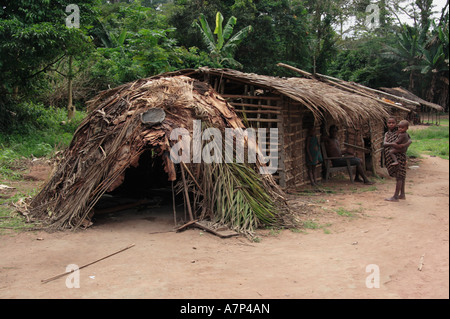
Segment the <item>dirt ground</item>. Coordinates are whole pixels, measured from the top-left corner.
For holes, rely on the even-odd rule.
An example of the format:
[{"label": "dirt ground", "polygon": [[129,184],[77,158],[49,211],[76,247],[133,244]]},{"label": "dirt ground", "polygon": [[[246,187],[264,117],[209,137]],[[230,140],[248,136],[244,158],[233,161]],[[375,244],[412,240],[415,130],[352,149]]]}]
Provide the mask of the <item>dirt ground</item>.
[{"label": "dirt ground", "polygon": [[[449,161],[435,157],[425,157],[417,162],[410,162],[407,179],[407,199],[396,203],[383,201],[394,192],[394,179],[378,180],[375,187],[349,183],[346,179],[338,179],[325,185],[331,192],[306,195],[289,195],[292,204],[308,202],[313,210],[302,215],[309,228],[298,230],[258,230],[258,243],[242,237],[222,239],[198,229],[191,229],[178,233],[173,232],[173,218],[171,208],[163,207],[146,211],[132,211],[114,214],[101,218],[90,228],[74,232],[8,232],[0,236],[0,298],[87,298],[212,299],[367,299],[449,299]],[[135,244],[132,248],[80,270],[79,288],[67,288],[65,277],[43,284],[43,280],[65,272],[68,264],[84,265],[130,245]],[[29,174],[29,184],[36,186],[49,171],[38,167]],[[374,286],[378,279],[380,287]]]}]

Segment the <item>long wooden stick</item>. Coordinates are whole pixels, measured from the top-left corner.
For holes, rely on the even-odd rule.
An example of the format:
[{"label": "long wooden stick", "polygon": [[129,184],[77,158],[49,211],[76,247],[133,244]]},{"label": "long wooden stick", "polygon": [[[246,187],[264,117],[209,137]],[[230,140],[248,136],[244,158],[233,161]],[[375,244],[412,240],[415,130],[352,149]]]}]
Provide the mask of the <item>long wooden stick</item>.
[{"label": "long wooden stick", "polygon": [[304,76],[311,79],[314,79],[314,75],[308,72],[294,67],[283,63],[278,63],[277,66],[286,68],[298,73],[302,74]]},{"label": "long wooden stick", "polygon": [[354,147],[352,148],[357,148],[361,150],[366,152],[370,152],[370,150],[363,147],[348,143],[344,142],[343,144],[347,146]]},{"label": "long wooden stick", "polygon": [[181,162],[182,165],[186,171],[190,176],[198,188],[198,189],[202,194],[203,196],[203,190],[198,183],[196,179],[190,171],[184,162]]},{"label": "long wooden stick", "polygon": [[[77,269],[78,270],[80,270],[98,262],[115,255],[131,248],[135,246],[135,244],[132,244],[116,252],[101,258],[89,263],[82,266]],[[43,280],[40,281],[43,283],[47,283],[51,281],[55,280],[62,277],[74,272],[76,270],[71,270],[73,271],[63,273],[53,277]]]},{"label": "long wooden stick", "polygon": [[196,224],[194,223],[198,222],[198,220],[192,220],[183,225],[178,227],[178,228],[175,229],[176,232],[178,232],[185,229],[186,228],[191,225]]},{"label": "long wooden stick", "polygon": [[176,208],[176,206],[175,192],[174,187],[174,183],[172,180],[171,184],[172,190],[172,196],[173,212],[174,222],[174,226],[177,226]]},{"label": "long wooden stick", "polygon": [[[417,106],[421,106],[420,102],[413,101],[409,99],[399,96],[394,95],[387,92],[382,91],[378,90],[368,87],[362,85],[358,83],[352,83],[356,86],[361,88],[365,90],[371,91],[375,93],[383,95],[392,98],[390,99],[399,100]],[[319,76],[333,81],[344,82],[344,83],[347,81],[333,77],[330,76],[317,73]]]},{"label": "long wooden stick", "polygon": [[185,174],[183,165],[181,165],[181,173],[184,186],[185,197],[190,219],[190,221],[194,220],[191,206],[190,201],[187,185],[185,177]]}]

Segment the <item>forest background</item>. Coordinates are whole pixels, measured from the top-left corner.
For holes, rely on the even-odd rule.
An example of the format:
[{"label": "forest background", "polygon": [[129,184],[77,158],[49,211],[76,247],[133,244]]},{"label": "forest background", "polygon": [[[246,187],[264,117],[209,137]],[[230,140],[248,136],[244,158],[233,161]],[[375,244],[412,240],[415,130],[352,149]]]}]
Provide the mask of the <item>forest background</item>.
[{"label": "forest background", "polygon": [[206,66],[235,68],[245,72],[276,76],[296,76],[292,72],[276,66],[279,61],[310,72],[330,75],[344,80],[357,82],[373,88],[403,86],[424,99],[442,105],[448,113],[449,59],[449,2],[444,0],[437,8],[432,0],[221,0],[143,0],[139,1],[69,0],[2,0],[0,7],[0,162],[4,169],[20,156],[43,156],[68,144],[77,125],[85,115],[85,103],[99,92],[137,79],[180,69]]}]

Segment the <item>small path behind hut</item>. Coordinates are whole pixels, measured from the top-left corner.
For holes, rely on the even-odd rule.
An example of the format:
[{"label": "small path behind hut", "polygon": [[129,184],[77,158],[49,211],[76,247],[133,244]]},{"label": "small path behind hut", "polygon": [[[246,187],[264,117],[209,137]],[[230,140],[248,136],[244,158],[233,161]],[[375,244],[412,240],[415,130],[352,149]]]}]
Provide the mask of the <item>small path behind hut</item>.
[{"label": "small path behind hut", "polygon": [[[384,202],[384,198],[393,195],[394,180],[380,181],[375,186],[352,185],[342,178],[326,186],[330,193],[314,193],[309,196],[291,195],[291,202],[298,207],[306,204],[311,210],[304,214],[307,228],[299,231],[285,230],[262,230],[258,232],[259,242],[251,242],[244,238],[221,239],[198,229],[190,229],[180,233],[170,232],[174,226],[170,207],[165,210],[113,215],[101,220],[85,231],[52,233],[38,232],[10,233],[0,237],[0,298],[210,298],[293,299],[322,298],[449,298],[449,161],[434,157],[425,157],[418,162],[410,163],[407,179],[407,200],[396,203]],[[80,270],[80,288],[67,289],[65,276],[43,285],[41,280],[63,273],[69,264],[83,265],[112,253],[131,244],[135,247]],[[367,278],[375,275],[378,270],[380,288],[367,288]],[[375,282],[369,280],[369,286]]]}]

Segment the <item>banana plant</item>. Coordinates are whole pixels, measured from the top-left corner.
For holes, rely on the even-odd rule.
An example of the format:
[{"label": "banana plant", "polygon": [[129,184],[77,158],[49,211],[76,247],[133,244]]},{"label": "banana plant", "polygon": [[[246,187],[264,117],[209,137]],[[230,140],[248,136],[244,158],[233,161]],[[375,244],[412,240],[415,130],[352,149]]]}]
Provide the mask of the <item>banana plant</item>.
[{"label": "banana plant", "polygon": [[395,46],[386,46],[387,50],[384,54],[385,57],[405,63],[406,67],[402,70],[409,73],[410,82],[409,85],[409,90],[413,90],[415,86],[416,73],[423,69],[420,65],[421,54],[426,40],[425,38],[428,28],[421,29],[414,27],[404,25],[401,30],[397,35],[397,42]]},{"label": "banana plant", "polygon": [[433,101],[439,85],[438,82],[445,77],[446,73],[448,82],[449,62],[449,56],[448,49],[449,45],[448,26],[444,29],[441,25],[435,29],[433,37],[429,41],[426,46],[423,46],[421,64],[420,62],[421,70],[421,74],[431,77],[431,81],[427,90],[427,100]]},{"label": "banana plant", "polygon": [[239,62],[234,59],[234,53],[239,45],[248,35],[252,30],[252,26],[250,25],[242,29],[232,36],[235,26],[237,22],[237,18],[233,16],[229,19],[224,28],[223,26],[224,18],[220,12],[217,12],[215,22],[215,29],[213,33],[203,13],[201,14],[198,20],[194,21],[194,26],[198,27],[201,33],[203,41],[207,47],[211,58],[220,65],[226,65],[235,68],[241,68],[242,66]]},{"label": "banana plant", "polygon": [[428,49],[424,49],[423,51],[421,67],[421,74],[437,73],[449,70],[449,66],[448,61],[442,45],[436,47],[432,47]]},{"label": "banana plant", "polygon": [[421,71],[422,74],[426,74],[431,72],[436,73],[447,71],[449,71],[449,44],[448,25],[443,27],[441,26],[435,27],[434,34],[423,49],[422,56],[422,65],[423,67]]}]

